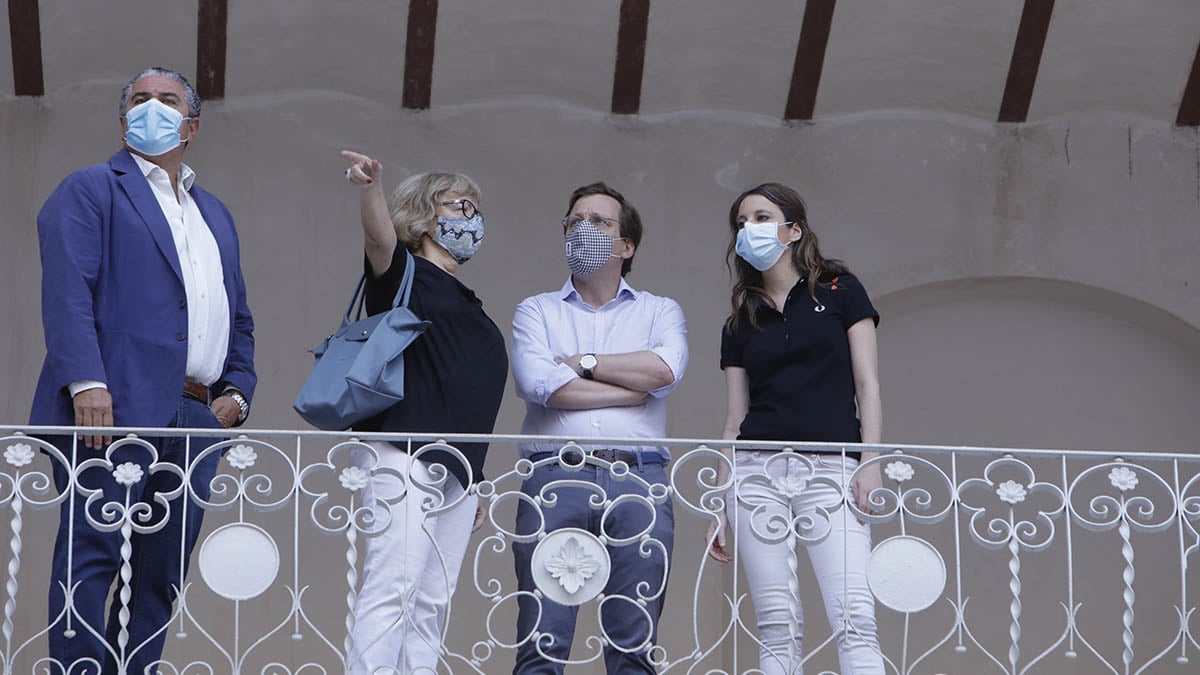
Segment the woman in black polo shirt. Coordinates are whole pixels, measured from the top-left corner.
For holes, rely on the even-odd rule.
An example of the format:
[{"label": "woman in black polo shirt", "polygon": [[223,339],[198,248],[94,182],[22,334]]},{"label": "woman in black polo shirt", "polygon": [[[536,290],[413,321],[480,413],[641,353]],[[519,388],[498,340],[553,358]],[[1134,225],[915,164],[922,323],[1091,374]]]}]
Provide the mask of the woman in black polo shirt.
[{"label": "woman in black polo shirt", "polygon": [[[382,164],[359,153],[342,152],[351,163],[345,176],[360,189],[360,210],[364,236],[367,313],[388,311],[410,263],[414,272],[409,309],[432,324],[405,352],[405,400],[357,426],[356,430],[398,432],[492,433],[507,377],[508,364],[504,338],[473,291],[456,279],[455,273],[479,248],[484,236],[479,190],[472,180],[460,174],[429,173],[412,176],[399,184],[388,203],[381,188]],[[375,470],[361,497],[362,503],[382,510],[377,499],[397,499],[375,521],[388,524],[384,532],[367,540],[362,586],[354,608],[353,649],[348,657],[347,673],[436,672],[447,610],[471,533],[482,521],[476,496],[468,492],[471,483],[481,481],[487,443],[461,443],[454,445],[466,461],[449,451],[399,443],[370,443],[371,451],[356,452],[355,463],[366,471]]]},{"label": "woman in black polo shirt", "polygon": [[[795,189],[770,182],[743,192],[731,206],[728,263],[735,275],[731,314],[722,333],[721,362],[727,381],[727,409],[723,439],[826,442],[833,446],[826,451],[786,454],[771,450],[736,449],[733,457],[737,486],[727,501],[728,518],[736,507],[737,545],[747,573],[759,631],[761,670],[768,675],[797,672],[802,659],[802,623],[795,546],[803,543],[809,554],[832,627],[839,628],[845,618],[849,628],[837,638],[842,674],[884,675],[883,663],[877,640],[873,600],[865,575],[870,546],[869,529],[848,509],[848,499],[869,512],[868,493],[882,484],[877,465],[868,466],[850,480],[861,459],[869,459],[878,453],[842,452],[842,443],[880,442],[881,419],[875,332],[878,316],[862,286],[841,262],[824,258],[807,220],[805,203]],[[722,562],[729,561],[723,520],[709,529],[710,556]],[[727,467],[721,463],[720,482],[728,481]]]}]

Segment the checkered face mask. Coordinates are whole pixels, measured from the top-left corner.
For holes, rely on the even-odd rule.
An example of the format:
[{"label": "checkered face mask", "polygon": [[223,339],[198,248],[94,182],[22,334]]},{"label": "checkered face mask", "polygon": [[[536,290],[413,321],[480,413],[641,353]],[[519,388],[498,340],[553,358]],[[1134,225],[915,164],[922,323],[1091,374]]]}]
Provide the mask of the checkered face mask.
[{"label": "checkered face mask", "polygon": [[469,219],[461,217],[438,217],[435,241],[444,248],[459,264],[463,264],[477,253],[484,239],[484,222],[481,214],[477,214]]},{"label": "checkered face mask", "polygon": [[587,276],[599,270],[610,257],[622,257],[611,254],[615,239],[599,229],[588,220],[580,221],[565,237],[565,254],[568,266],[574,275]]}]

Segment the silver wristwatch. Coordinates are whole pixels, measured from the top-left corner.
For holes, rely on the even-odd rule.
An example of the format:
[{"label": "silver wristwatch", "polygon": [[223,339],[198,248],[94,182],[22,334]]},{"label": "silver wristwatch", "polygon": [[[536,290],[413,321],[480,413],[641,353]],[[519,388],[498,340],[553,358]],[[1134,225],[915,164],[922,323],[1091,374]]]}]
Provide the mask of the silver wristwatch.
[{"label": "silver wristwatch", "polygon": [[237,390],[230,389],[223,394],[233,399],[238,406],[239,412],[237,423],[241,425],[247,418],[249,413],[250,407],[249,403],[245,397]]},{"label": "silver wristwatch", "polygon": [[582,377],[589,380],[594,379],[594,374],[593,372],[598,363],[597,356],[593,353],[589,353],[581,356],[580,363],[581,373]]}]

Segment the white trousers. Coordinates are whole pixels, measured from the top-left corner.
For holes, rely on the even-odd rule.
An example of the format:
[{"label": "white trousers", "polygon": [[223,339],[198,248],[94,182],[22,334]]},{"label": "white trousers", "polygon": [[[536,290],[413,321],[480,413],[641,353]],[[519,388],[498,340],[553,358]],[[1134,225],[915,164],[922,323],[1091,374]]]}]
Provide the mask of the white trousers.
[{"label": "white trousers", "polygon": [[729,523],[736,523],[737,549],[746,573],[756,616],[760,645],[760,668],[765,675],[801,675],[804,622],[797,569],[797,544],[807,549],[837,644],[841,675],[884,675],[885,671],[878,643],[873,597],[867,583],[866,569],[871,546],[869,530],[842,503],[842,489],[849,496],[848,482],[858,461],[838,455],[785,455],[776,451],[736,451],[737,498],[727,500]]},{"label": "white trousers", "polygon": [[[346,670],[356,675],[383,675],[419,673],[436,673],[451,599],[471,533],[478,497],[464,494],[464,489],[451,474],[438,487],[420,489],[435,484],[429,463],[412,459],[410,455],[386,443],[371,443],[379,457],[376,473],[362,493],[363,503],[375,505],[377,522],[391,516],[385,532],[367,539],[362,585],[354,607],[353,645]],[[355,452],[354,465],[370,471],[371,457],[367,451]],[[403,499],[391,505],[377,505],[376,499],[395,499],[403,494]],[[379,472],[380,468],[394,470],[399,477]]]}]

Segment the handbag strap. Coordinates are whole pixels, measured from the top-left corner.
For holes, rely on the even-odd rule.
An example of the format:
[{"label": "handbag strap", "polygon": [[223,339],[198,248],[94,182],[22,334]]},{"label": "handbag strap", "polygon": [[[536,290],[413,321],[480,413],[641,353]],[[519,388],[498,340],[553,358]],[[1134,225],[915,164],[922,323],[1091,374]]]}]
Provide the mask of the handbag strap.
[{"label": "handbag strap", "polygon": [[[411,253],[405,249],[406,260],[405,271],[401,283],[393,300],[392,307],[395,308],[400,306],[407,307],[409,303],[413,284],[415,261]],[[347,325],[362,318],[365,307],[365,284],[367,276],[365,270],[356,287],[345,313],[342,326]],[[403,245],[399,241],[396,245]],[[354,310],[357,304],[357,311]]]},{"label": "handbag strap", "polygon": [[[404,275],[401,284],[393,301],[393,308],[400,306],[408,308],[412,289],[415,270],[415,261],[411,253],[406,248],[405,252],[406,256],[406,263]],[[396,245],[403,245],[401,242]]]},{"label": "handbag strap", "polygon": [[[361,319],[365,303],[365,284],[367,276],[365,271],[360,278],[345,313],[342,326],[348,325],[354,321]],[[357,304],[357,311],[355,314],[355,307]]]}]

